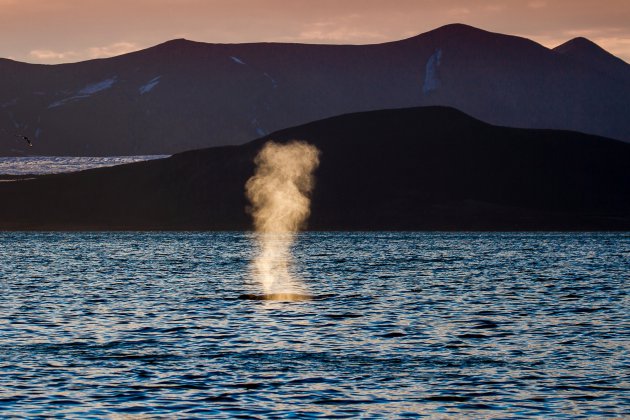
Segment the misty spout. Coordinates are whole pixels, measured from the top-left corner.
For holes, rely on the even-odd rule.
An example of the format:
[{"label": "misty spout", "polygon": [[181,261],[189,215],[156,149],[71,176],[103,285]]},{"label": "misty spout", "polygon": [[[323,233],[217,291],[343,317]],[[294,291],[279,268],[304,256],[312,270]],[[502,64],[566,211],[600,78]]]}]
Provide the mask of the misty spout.
[{"label": "misty spout", "polygon": [[310,194],[314,186],[313,172],[319,164],[319,152],[317,148],[304,142],[296,142],[281,144],[273,142],[268,142],[259,153],[254,161],[257,166],[255,175],[249,179],[246,185],[247,196],[252,204],[251,212],[254,220],[254,225],[257,232],[266,233],[296,232],[303,227],[310,213]]},{"label": "misty spout", "polygon": [[259,252],[253,264],[254,275],[260,281],[264,294],[271,296],[298,294],[304,295],[306,288],[291,274],[292,262],[291,247],[294,242],[296,232],[304,228],[310,212],[310,195],[315,185],[313,173],[319,163],[319,150],[315,147],[299,140],[286,144],[275,143],[271,141],[264,146],[255,159],[256,173],[246,182],[246,194],[251,204],[251,210],[259,248]]}]

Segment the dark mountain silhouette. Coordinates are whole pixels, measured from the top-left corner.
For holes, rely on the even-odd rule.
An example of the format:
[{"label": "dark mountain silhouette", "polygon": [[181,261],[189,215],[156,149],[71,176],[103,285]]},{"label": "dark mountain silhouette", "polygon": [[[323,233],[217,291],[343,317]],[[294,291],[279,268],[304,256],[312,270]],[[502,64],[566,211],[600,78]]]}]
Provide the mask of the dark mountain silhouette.
[{"label": "dark mountain silhouette", "polygon": [[321,164],[316,173],[317,185],[313,196],[310,229],[524,230],[535,229],[573,230],[630,229],[630,144],[605,138],[568,131],[517,129],[489,125],[451,108],[422,107],[351,114],[332,118],[280,131],[241,146],[227,146],[187,152],[165,159],[69,174],[42,176],[35,180],[0,183],[0,229],[247,229],[251,227],[244,191],[245,182],[254,172],[253,157],[269,138],[279,141],[302,139],[314,144],[322,151]]},{"label": "dark mountain silhouette", "polygon": [[375,45],[312,45],[267,43],[245,44],[208,44],[178,39],[144,50],[112,58],[60,65],[36,65],[0,59],[0,132],[16,131],[32,138],[33,149],[6,139],[0,142],[0,154],[87,155],[166,154],[216,145],[238,144],[283,128],[349,112],[428,105],[450,105],[490,123],[519,127],[570,129],[629,141],[630,134],[630,66],[623,62],[617,63],[611,73],[609,60],[583,60],[579,54],[544,47],[527,39],[488,32],[455,23],[406,40]]},{"label": "dark mountain silhouette", "polygon": [[561,44],[552,50],[578,61],[594,70],[616,78],[621,82],[626,84],[630,83],[629,66],[626,62],[608,52],[593,42],[583,37],[578,37]]}]

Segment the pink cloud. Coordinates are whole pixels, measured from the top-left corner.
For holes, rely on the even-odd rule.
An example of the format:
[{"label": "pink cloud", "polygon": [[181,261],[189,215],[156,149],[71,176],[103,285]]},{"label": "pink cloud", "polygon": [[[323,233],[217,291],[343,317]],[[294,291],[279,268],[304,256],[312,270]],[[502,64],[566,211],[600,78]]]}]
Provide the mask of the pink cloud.
[{"label": "pink cloud", "polygon": [[118,42],[106,46],[96,47],[92,47],[87,50],[89,58],[105,58],[125,54],[130,52],[137,51],[139,48],[137,44],[129,42]]},{"label": "pink cloud", "polygon": [[119,42],[108,45],[88,48],[80,51],[57,51],[49,49],[37,49],[29,51],[29,57],[37,62],[48,63],[57,63],[81,61],[85,60],[110,57],[124,54],[141,49],[137,44],[129,42]]}]

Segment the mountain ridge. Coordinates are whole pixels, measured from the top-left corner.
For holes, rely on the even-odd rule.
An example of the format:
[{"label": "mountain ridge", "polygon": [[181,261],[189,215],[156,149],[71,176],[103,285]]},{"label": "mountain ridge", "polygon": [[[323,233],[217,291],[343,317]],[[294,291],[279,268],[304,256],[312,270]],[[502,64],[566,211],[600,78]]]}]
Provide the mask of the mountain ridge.
[{"label": "mountain ridge", "polygon": [[630,77],[627,76],[630,71],[630,64],[618,57],[612,54],[594,42],[584,37],[576,37],[554,48],[552,50],[578,61],[583,64],[599,71],[604,72],[630,84]]},{"label": "mountain ridge", "polygon": [[48,66],[0,61],[0,131],[27,135],[35,140],[33,149],[6,139],[0,143],[0,155],[105,155],[164,154],[222,144],[237,144],[282,128],[345,113],[391,108],[438,105],[452,106],[490,123],[515,127],[569,129],[630,141],[630,123],[626,117],[630,109],[630,84],[525,38],[494,33],[455,23],[400,41],[368,45],[288,44],[282,43],[210,44],[180,39],[112,58]]},{"label": "mountain ridge", "polygon": [[218,42],[200,41],[184,38],[174,38],[140,49],[109,57],[89,59],[75,62],[68,62],[53,64],[47,64],[33,63],[0,57],[0,62],[4,60],[16,63],[27,64],[37,66],[54,66],[83,63],[117,58],[178,45],[217,46],[270,45],[327,46],[337,47],[338,46],[377,46],[391,44],[413,40],[420,39],[426,35],[445,34],[451,36],[456,32],[460,35],[471,35],[492,37],[496,36],[508,39],[517,39],[525,42],[542,49],[547,50],[559,50],[577,41],[583,42],[584,41],[613,57],[625,63],[625,61],[606,50],[593,41],[585,37],[575,37],[555,47],[551,48],[546,47],[539,43],[523,36],[502,33],[487,30],[463,23],[449,23],[433,29],[405,38],[398,39],[368,44],[345,44],[309,43],[274,41],[233,42]]},{"label": "mountain ridge", "polygon": [[0,193],[4,203],[0,210],[0,230],[242,230],[252,228],[244,192],[245,181],[254,173],[254,157],[266,141],[287,142],[296,139],[307,141],[321,150],[321,163],[315,174],[316,180],[309,228],[314,230],[630,230],[630,144],[610,139],[568,131],[520,129],[489,125],[450,107],[419,107],[347,114],[281,130],[239,146],[224,146],[180,153],[164,159],[68,174],[42,176],[32,180],[0,183]]}]

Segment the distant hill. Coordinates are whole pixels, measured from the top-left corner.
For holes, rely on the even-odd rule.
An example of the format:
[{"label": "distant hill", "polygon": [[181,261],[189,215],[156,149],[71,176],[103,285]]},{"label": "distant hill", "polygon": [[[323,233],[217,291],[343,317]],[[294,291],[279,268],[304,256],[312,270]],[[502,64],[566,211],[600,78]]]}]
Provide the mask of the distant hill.
[{"label": "distant hill", "polygon": [[[630,65],[590,46],[584,49],[582,40],[551,50],[524,38],[493,33],[454,23],[406,40],[374,45],[315,45],[266,43],[244,44],[207,44],[180,39],[118,57],[61,65],[35,65],[1,59],[0,69],[0,155],[117,155],[166,154],[218,145],[238,144],[280,129],[341,114],[368,110],[433,105],[449,105],[490,123],[518,127],[568,129],[630,141]],[[22,133],[33,139],[34,147],[30,148],[13,134]]]},{"label": "distant hill", "polygon": [[422,107],[351,114],[323,120],[280,131],[241,146],[226,146],[182,153],[170,158],[69,174],[43,176],[35,180],[0,183],[0,229],[59,229],[63,230],[118,229],[247,229],[251,227],[244,191],[245,182],[254,172],[253,157],[268,138],[280,141],[302,139],[314,144],[322,151],[321,164],[316,173],[317,184],[312,199],[311,229],[326,230],[591,230],[630,230],[630,144],[595,136],[566,131],[519,129],[488,125],[451,108]]}]

